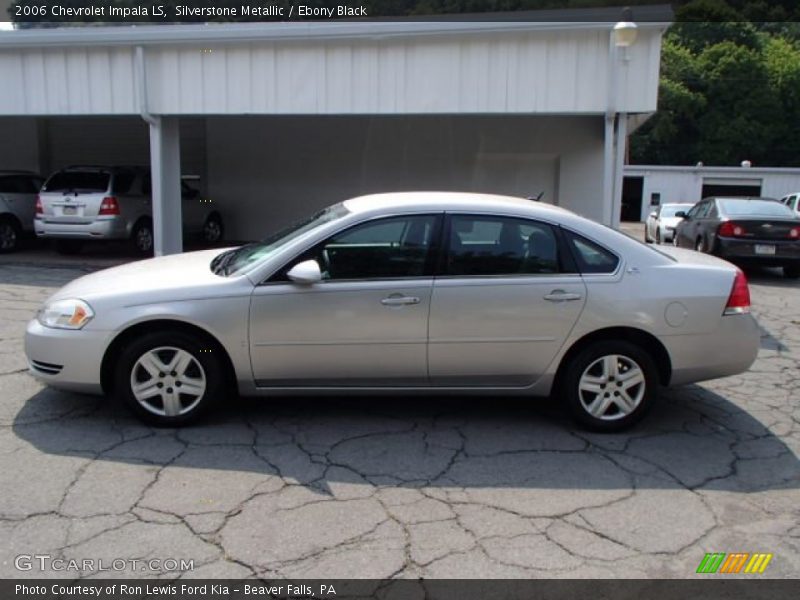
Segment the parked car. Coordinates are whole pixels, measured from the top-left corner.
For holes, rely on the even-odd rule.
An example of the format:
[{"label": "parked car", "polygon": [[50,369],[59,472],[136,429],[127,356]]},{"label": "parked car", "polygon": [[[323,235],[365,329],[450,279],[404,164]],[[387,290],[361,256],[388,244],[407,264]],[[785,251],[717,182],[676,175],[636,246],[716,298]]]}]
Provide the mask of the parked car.
[{"label": "parked car", "polygon": [[800,192],[785,196],[780,201],[787,206],[791,210],[792,210],[796,217],[800,219]]},{"label": "parked car", "polygon": [[[78,253],[86,240],[110,240],[129,239],[138,253],[151,254],[153,249],[152,205],[150,175],[147,169],[139,167],[72,166],[56,172],[45,182],[36,205],[35,231],[38,237],[55,239],[57,251],[67,254]],[[214,243],[220,241],[224,231],[222,217],[213,205],[201,202],[198,192],[182,180],[182,212],[184,231],[187,235],[200,234],[205,242]]]},{"label": "parked car", "polygon": [[681,221],[681,217],[676,216],[676,213],[681,211],[688,212],[694,204],[692,203],[667,203],[659,206],[650,212],[646,221],[645,234],[645,241],[649,243],[654,241],[659,244],[672,242],[677,224]]},{"label": "parked car", "polygon": [[5,253],[16,250],[23,234],[33,234],[33,220],[37,194],[44,180],[38,175],[30,171],[2,170],[0,174],[0,252]]},{"label": "parked car", "polygon": [[800,219],[786,206],[775,199],[765,198],[743,198],[706,198],[685,214],[677,229],[676,245],[712,254],[737,263],[782,267],[786,278],[800,278]]},{"label": "parked car", "polygon": [[759,330],[751,315],[748,285],[743,273],[725,261],[668,246],[660,252],[618,232],[554,206],[520,199],[467,193],[395,193],[361,197],[336,204],[258,243],[225,250],[207,250],[140,261],[80,277],[51,296],[27,326],[25,350],[33,376],[54,387],[116,396],[147,421],[168,426],[184,424],[228,397],[232,384],[244,395],[331,393],[443,393],[538,396],[556,393],[580,423],[597,430],[618,430],[637,422],[655,401],[659,385],[675,385],[740,373],[753,363],[759,344]]}]

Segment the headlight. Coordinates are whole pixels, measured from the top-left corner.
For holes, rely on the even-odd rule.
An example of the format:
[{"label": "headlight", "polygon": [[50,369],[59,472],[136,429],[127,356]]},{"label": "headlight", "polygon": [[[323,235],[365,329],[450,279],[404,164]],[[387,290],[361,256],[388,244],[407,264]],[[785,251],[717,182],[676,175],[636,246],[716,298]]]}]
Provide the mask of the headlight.
[{"label": "headlight", "polygon": [[37,317],[38,321],[45,327],[67,329],[80,329],[84,326],[94,317],[94,313],[91,307],[84,301],[77,299],[68,299],[51,302],[47,304],[38,312]]}]

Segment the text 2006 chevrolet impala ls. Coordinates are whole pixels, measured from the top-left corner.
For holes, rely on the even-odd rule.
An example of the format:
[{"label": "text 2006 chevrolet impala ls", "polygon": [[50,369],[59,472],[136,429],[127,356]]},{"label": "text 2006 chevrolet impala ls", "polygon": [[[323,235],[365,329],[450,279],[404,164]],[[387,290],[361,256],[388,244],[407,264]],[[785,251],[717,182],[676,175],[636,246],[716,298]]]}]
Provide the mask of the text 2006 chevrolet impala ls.
[{"label": "text 2006 chevrolet impala ls", "polygon": [[360,197],[337,204],[258,243],[224,251],[211,250],[146,260],[80,277],[51,296],[27,327],[26,352],[32,373],[49,386],[116,396],[146,420],[163,426],[187,423],[224,398],[234,384],[243,395],[302,393],[467,393],[541,396],[555,392],[578,421],[597,430],[619,430],[639,420],[655,400],[659,385],[674,385],[730,375],[746,370],[755,359],[759,338],[745,276],[731,264],[693,251],[670,248],[658,251],[617,232],[559,208],[521,199],[464,193],[399,193]]}]

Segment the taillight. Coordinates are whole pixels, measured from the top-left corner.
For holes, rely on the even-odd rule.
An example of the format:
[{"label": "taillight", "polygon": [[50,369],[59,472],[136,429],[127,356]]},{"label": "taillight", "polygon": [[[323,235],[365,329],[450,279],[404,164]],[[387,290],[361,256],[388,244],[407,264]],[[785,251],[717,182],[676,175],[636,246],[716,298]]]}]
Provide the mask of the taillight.
[{"label": "taillight", "polygon": [[116,197],[105,197],[101,203],[98,215],[120,215],[120,210],[119,205]]},{"label": "taillight", "polygon": [[718,229],[718,235],[726,237],[736,237],[741,236],[745,234],[745,230],[743,226],[732,221],[726,221],[721,224]]},{"label": "taillight", "polygon": [[39,195],[37,195],[36,199],[35,210],[35,214],[38,215],[42,215],[44,214],[43,205],[41,199]]},{"label": "taillight", "polygon": [[726,306],[723,314],[728,315],[750,313],[750,294],[747,279],[742,271],[737,269],[732,289]]},{"label": "taillight", "polygon": [[791,239],[800,239],[800,227],[794,227],[790,229],[788,236]]}]

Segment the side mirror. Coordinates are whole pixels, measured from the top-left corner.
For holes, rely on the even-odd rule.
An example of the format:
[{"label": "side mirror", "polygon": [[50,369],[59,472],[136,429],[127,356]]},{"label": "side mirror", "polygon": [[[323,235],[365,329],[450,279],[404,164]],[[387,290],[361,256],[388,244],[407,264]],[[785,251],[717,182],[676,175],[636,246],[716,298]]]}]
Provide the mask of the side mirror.
[{"label": "side mirror", "polygon": [[655,218],[657,215],[657,211],[653,211],[648,215],[652,218]]},{"label": "side mirror", "polygon": [[322,280],[322,275],[320,267],[316,260],[307,260],[297,264],[288,271],[287,276],[289,279],[296,283],[305,284],[311,284],[316,283]]},{"label": "side mirror", "polygon": [[687,213],[684,211],[677,211],[675,214],[676,217],[685,219],[686,217],[687,219]]}]

